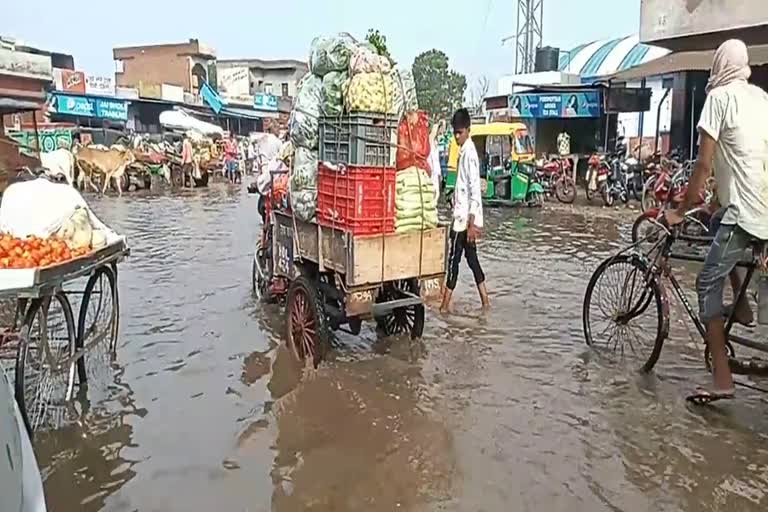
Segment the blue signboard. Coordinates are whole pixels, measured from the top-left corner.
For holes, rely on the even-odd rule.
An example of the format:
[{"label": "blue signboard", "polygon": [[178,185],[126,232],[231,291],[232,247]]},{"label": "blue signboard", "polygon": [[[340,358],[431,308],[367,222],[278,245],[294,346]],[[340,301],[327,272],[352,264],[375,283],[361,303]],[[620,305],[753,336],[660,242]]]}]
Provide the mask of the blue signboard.
[{"label": "blue signboard", "polygon": [[602,111],[599,91],[586,91],[582,92],[552,93],[517,94],[511,95],[509,99],[510,113],[512,117],[523,118],[595,118],[600,117]]},{"label": "blue signboard", "polygon": [[96,116],[102,118],[119,121],[127,121],[128,117],[128,109],[127,102],[118,100],[102,99],[95,99],[96,107]]},{"label": "blue signboard", "polygon": [[224,100],[219,96],[217,92],[213,90],[207,82],[203,82],[203,85],[200,90],[200,94],[204,102],[207,103],[216,114],[219,114],[223,108],[225,104]]},{"label": "blue signboard", "polygon": [[278,99],[276,96],[269,94],[262,94],[258,93],[254,95],[254,107],[257,109],[274,111],[278,111]]},{"label": "blue signboard", "polygon": [[55,95],[54,107],[59,114],[63,114],[86,117],[93,117],[96,115],[94,102],[89,98],[85,97],[61,95]]},{"label": "blue signboard", "polygon": [[52,100],[51,105],[54,111],[60,114],[84,117],[95,117],[118,121],[127,121],[128,117],[128,104],[125,100],[97,98],[83,96],[72,96],[68,95],[54,94]]}]

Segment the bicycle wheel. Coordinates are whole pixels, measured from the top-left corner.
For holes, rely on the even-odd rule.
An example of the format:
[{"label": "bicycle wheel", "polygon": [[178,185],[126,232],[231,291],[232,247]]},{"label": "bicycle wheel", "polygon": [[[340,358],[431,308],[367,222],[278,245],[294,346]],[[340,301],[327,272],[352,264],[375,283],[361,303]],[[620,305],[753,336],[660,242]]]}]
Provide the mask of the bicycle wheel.
[{"label": "bicycle wheel", "polygon": [[641,206],[643,211],[647,211],[653,208],[657,208],[660,206],[655,196],[654,192],[656,184],[656,176],[652,176],[647,179],[643,186],[641,201]]},{"label": "bicycle wheel", "polygon": [[117,295],[116,278],[111,268],[105,266],[97,269],[87,282],[79,311],[76,344],[78,351],[87,347],[87,351],[81,353],[77,361],[78,380],[81,385],[85,384],[90,378],[101,376],[105,368],[109,368],[115,357],[119,318],[119,304]]},{"label": "bicycle wheel", "polygon": [[667,332],[667,312],[664,306],[663,293],[656,279],[648,274],[646,264],[637,255],[621,255],[609,259],[600,264],[590,280],[585,295],[583,309],[583,326],[587,345],[597,348],[603,348],[619,353],[622,358],[628,357],[642,363],[641,369],[647,373],[653,368],[659,357]]},{"label": "bicycle wheel", "polygon": [[60,292],[53,296],[33,300],[27,310],[21,330],[15,370],[15,396],[30,435],[53,418],[54,408],[70,399],[74,383],[75,367],[72,357],[75,353],[75,329],[73,312],[68,299],[64,293]]}]

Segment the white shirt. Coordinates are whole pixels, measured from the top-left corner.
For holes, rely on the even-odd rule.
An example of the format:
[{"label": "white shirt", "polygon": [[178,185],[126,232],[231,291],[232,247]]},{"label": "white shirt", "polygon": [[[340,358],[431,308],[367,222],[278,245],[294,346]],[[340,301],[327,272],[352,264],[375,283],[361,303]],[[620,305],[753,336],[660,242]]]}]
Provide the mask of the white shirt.
[{"label": "white shirt", "polygon": [[718,193],[718,199],[721,205],[728,208],[721,223],[728,225],[736,224],[756,238],[768,241],[768,129],[766,125],[768,118],[768,94],[760,88],[742,81],[738,81],[712,90],[707,97],[698,126],[699,130],[709,134],[717,143],[713,164]]},{"label": "white shirt", "polygon": [[456,182],[454,192],[453,231],[458,232],[466,231],[469,214],[474,215],[474,225],[479,228],[483,228],[483,220],[479,158],[474,144],[470,136],[468,137],[460,151]]},{"label": "white shirt", "polygon": [[440,193],[440,187],[442,175],[442,172],[440,164],[439,151],[439,147],[436,141],[431,141],[430,146],[429,162],[431,169],[431,175],[435,198],[435,205],[438,202]]}]

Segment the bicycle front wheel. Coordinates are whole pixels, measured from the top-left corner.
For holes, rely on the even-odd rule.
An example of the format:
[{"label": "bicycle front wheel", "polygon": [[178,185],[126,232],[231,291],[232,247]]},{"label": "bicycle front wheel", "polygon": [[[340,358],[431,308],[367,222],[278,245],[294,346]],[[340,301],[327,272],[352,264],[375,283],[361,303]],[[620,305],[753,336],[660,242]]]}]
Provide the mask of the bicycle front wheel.
[{"label": "bicycle front wheel", "polygon": [[656,278],[648,272],[647,266],[638,255],[621,255],[609,259],[600,264],[590,280],[585,295],[583,309],[583,325],[586,343],[592,347],[613,353],[624,359],[629,359],[644,372],[650,372],[658,360],[667,332],[667,312],[664,306],[663,293]]}]

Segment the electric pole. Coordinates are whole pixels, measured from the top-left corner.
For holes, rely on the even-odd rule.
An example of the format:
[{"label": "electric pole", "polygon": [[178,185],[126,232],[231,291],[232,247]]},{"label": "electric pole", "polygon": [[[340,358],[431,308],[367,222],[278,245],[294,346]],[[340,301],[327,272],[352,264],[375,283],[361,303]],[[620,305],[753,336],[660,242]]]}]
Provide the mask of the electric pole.
[{"label": "electric pole", "polygon": [[515,68],[516,74],[529,73],[534,72],[536,50],[542,45],[543,15],[543,0],[517,0],[517,20]]}]

